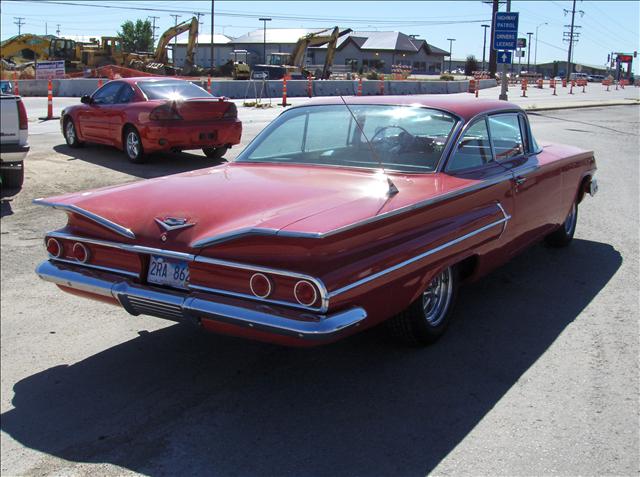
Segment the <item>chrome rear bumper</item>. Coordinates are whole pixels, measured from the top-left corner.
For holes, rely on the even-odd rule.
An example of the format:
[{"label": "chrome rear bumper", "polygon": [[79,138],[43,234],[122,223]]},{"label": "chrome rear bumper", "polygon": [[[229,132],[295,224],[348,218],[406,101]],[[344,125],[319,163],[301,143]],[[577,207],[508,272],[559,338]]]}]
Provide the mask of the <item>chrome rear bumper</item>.
[{"label": "chrome rear bumper", "polygon": [[278,307],[205,293],[195,293],[172,291],[134,283],[120,275],[49,261],[41,262],[36,269],[36,273],[44,280],[55,284],[96,295],[115,298],[131,315],[143,314],[176,321],[198,322],[203,319],[299,338],[324,340],[333,339],[352,327],[358,326],[367,316],[364,309],[357,307],[326,315],[287,309]]}]

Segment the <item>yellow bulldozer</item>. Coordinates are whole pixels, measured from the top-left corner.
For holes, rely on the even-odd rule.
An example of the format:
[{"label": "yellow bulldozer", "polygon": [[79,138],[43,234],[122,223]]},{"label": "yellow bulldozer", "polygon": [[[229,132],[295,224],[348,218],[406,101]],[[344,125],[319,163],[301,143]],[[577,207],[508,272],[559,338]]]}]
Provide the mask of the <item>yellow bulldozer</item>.
[{"label": "yellow bulldozer", "polygon": [[6,61],[17,65],[28,62],[33,62],[39,60],[65,60],[69,62],[77,62],[77,45],[75,41],[48,35],[21,34],[0,42],[0,56]]}]

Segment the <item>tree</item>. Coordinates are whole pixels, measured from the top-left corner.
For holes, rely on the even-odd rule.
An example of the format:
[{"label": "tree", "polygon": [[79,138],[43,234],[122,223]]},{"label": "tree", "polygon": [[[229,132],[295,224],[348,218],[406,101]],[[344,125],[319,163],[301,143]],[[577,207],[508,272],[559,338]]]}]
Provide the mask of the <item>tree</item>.
[{"label": "tree", "polygon": [[474,71],[478,71],[478,62],[474,55],[470,55],[466,57],[465,68],[465,75],[470,76],[472,75]]},{"label": "tree", "polygon": [[121,25],[121,31],[118,32],[118,36],[122,42],[124,51],[129,52],[138,52],[148,51],[153,48],[153,34],[151,22],[148,20],[144,20],[138,19],[134,25],[133,21],[129,20],[125,22]]}]

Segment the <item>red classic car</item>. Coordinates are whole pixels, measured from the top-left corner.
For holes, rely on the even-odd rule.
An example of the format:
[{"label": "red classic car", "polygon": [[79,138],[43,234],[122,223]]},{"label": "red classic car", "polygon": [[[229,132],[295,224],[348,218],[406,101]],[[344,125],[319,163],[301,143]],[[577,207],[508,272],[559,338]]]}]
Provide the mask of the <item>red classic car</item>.
[{"label": "red classic car", "polygon": [[241,138],[242,124],[237,118],[237,110],[235,104],[223,98],[214,97],[206,91],[190,82],[171,78],[147,78],[122,79],[108,82],[92,94],[81,98],[82,104],[63,109],[60,119],[61,128],[67,144],[71,147],[79,147],[85,142],[106,144],[123,150],[132,162],[143,162],[145,154],[161,151],[174,151],[202,149],[207,157],[221,159],[230,147],[239,143]]},{"label": "red classic car", "polygon": [[376,98],[367,97],[318,99],[284,112],[257,136],[234,162],[211,168],[114,187],[35,200],[39,204],[66,211],[69,223],[61,229],[45,235],[48,259],[36,268],[40,277],[73,294],[119,305],[133,315],[146,314],[177,321],[193,322],[207,330],[289,345],[307,346],[329,342],[390,319],[390,330],[414,343],[426,344],[438,338],[449,324],[458,287],[462,281],[476,279],[514,256],[525,247],[543,238],[551,245],[566,246],[573,238],[579,205],[586,193],[596,193],[594,153],[569,146],[539,144],[533,137],[526,114],[517,105],[496,101],[409,96]]}]

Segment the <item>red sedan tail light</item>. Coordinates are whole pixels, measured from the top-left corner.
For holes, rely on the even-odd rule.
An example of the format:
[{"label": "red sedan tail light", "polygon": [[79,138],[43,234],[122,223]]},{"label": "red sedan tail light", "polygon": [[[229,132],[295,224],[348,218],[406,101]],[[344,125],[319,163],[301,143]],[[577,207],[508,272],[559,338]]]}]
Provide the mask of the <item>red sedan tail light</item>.
[{"label": "red sedan tail light", "polygon": [[72,251],[74,258],[80,262],[84,263],[88,261],[90,255],[89,251],[86,246],[80,243],[75,243],[73,247]]},{"label": "red sedan tail light", "polygon": [[180,115],[175,109],[175,108],[168,104],[164,104],[152,110],[149,116],[150,120],[179,120],[183,119]]},{"label": "red sedan tail light", "polygon": [[54,257],[59,257],[61,254],[63,249],[62,246],[59,241],[53,238],[49,238],[46,242],[46,249],[49,254]]},{"label": "red sedan tail light", "polygon": [[250,288],[252,293],[257,297],[262,298],[266,298],[272,293],[273,287],[271,281],[268,277],[261,273],[256,273],[251,276],[250,281]]},{"label": "red sedan tail light", "polygon": [[228,103],[228,107],[226,110],[223,115],[223,118],[232,119],[238,118],[237,117],[237,108],[235,104],[231,102]]},{"label": "red sedan tail light", "polygon": [[300,280],[295,284],[294,289],[294,295],[299,304],[306,306],[311,306],[317,301],[318,293],[315,286],[311,282],[304,280]]}]

